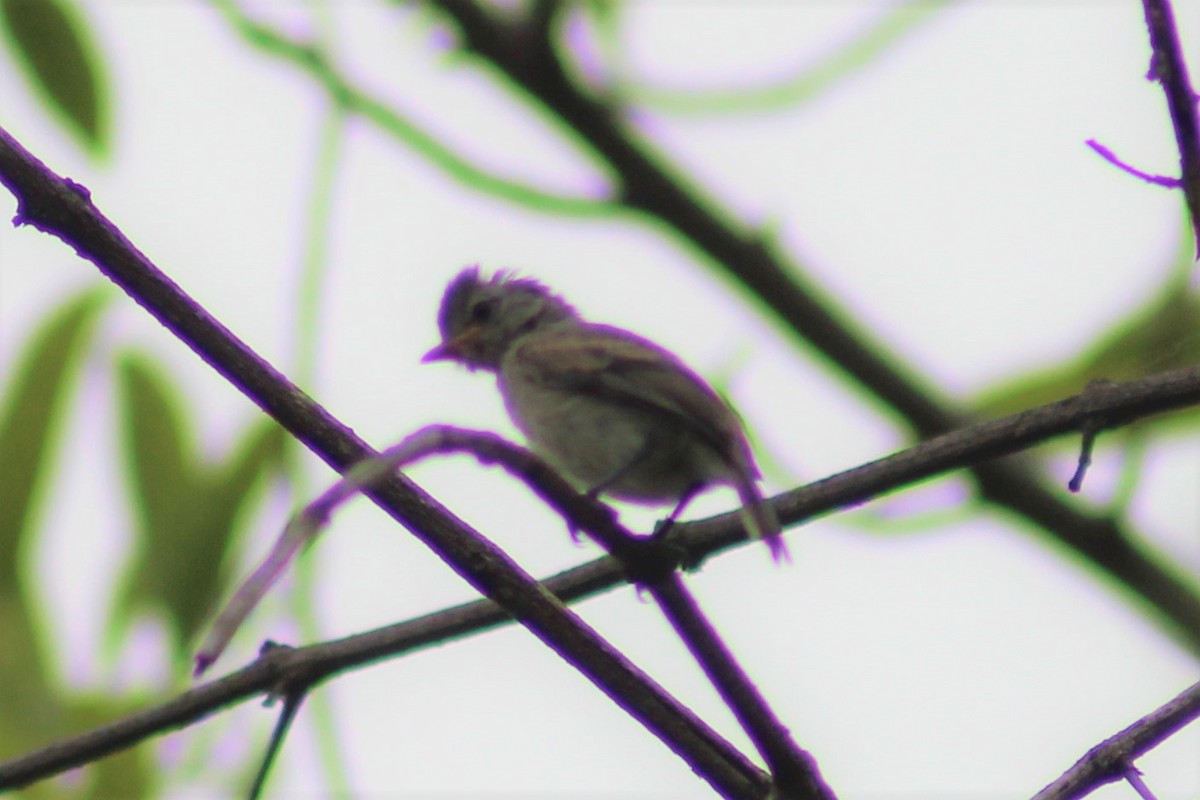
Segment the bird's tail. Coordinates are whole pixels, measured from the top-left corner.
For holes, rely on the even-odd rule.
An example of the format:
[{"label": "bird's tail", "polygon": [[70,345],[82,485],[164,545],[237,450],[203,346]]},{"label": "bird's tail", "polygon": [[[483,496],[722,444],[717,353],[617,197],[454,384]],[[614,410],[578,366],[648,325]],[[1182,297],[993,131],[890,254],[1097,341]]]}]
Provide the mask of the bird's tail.
[{"label": "bird's tail", "polygon": [[737,481],[736,488],[742,504],[742,520],[749,538],[763,540],[769,548],[772,559],[777,563],[790,562],[791,558],[781,534],[781,526],[773,507],[765,502],[755,481],[748,475]]}]

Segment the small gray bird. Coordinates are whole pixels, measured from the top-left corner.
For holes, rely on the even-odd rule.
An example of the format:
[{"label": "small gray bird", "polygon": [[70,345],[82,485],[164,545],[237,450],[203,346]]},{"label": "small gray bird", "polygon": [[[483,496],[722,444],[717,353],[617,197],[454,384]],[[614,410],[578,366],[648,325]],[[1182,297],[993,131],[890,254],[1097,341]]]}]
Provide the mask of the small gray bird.
[{"label": "small gray bird", "polygon": [[732,485],[743,503],[743,520],[751,538],[764,538],[776,562],[788,558],[776,514],[763,500],[756,483],[759,474],[737,414],[698,376],[667,350],[622,329],[583,321],[574,308],[537,281],[501,271],[486,279],[475,266],[462,272],[447,286],[437,318],[442,340],[421,361],[449,360],[494,372],[508,412],[536,453],[594,497],[602,494],[649,505],[676,504],[668,520],[673,522],[696,493],[714,485]]}]

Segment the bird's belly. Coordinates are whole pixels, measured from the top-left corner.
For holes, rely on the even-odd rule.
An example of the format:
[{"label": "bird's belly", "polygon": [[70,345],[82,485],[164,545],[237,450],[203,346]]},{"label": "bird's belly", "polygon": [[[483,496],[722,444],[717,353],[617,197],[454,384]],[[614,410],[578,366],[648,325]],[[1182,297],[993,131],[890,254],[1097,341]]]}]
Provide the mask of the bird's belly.
[{"label": "bird's belly", "polygon": [[675,503],[690,487],[722,480],[726,469],[709,449],[696,441],[694,437],[662,416],[635,408],[619,406],[603,398],[538,386],[532,389],[514,380],[503,393],[510,416],[526,436],[532,448],[568,478],[588,490],[604,485],[604,493],[623,499],[650,504]]}]

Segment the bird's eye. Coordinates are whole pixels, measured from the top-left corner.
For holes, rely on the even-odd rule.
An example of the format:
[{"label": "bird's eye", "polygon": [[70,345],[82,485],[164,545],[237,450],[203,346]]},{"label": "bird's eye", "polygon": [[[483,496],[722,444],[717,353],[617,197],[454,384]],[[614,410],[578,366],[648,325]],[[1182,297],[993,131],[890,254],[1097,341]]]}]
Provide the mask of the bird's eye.
[{"label": "bird's eye", "polygon": [[471,318],[473,322],[486,323],[491,319],[494,309],[494,304],[490,301],[480,301],[471,308]]}]

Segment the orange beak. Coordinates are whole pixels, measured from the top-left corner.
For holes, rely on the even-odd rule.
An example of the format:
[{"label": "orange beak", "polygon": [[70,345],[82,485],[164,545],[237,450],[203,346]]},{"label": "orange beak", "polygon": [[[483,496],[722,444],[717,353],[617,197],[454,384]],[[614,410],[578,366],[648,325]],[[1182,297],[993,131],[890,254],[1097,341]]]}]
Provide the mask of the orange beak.
[{"label": "orange beak", "polygon": [[427,363],[445,360],[464,360],[464,356],[472,349],[482,332],[482,326],[470,326],[461,332],[458,336],[440,343],[425,354],[421,359],[421,363]]}]

